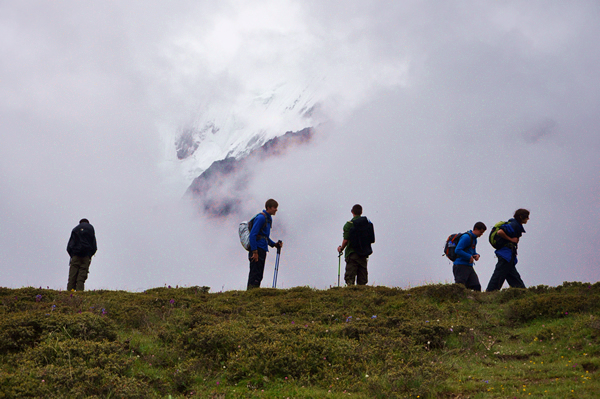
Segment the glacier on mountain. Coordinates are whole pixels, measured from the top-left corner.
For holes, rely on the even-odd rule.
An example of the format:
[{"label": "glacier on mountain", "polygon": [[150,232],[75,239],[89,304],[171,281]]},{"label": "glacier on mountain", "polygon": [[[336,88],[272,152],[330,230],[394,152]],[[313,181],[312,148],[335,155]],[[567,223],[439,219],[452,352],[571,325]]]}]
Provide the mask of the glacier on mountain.
[{"label": "glacier on mountain", "polygon": [[[323,117],[320,112],[318,94],[308,87],[290,84],[279,84],[272,89],[261,93],[241,95],[230,104],[224,104],[220,101],[211,102],[192,123],[182,128],[175,141],[175,149],[177,158],[185,178],[190,184],[186,194],[198,202],[199,210],[211,216],[223,216],[237,211],[239,202],[248,181],[251,177],[248,173],[246,159],[254,157],[256,161],[275,155],[280,155],[290,146],[309,143],[316,126],[323,122]],[[230,182],[237,182],[229,185],[225,184],[225,175]]]}]

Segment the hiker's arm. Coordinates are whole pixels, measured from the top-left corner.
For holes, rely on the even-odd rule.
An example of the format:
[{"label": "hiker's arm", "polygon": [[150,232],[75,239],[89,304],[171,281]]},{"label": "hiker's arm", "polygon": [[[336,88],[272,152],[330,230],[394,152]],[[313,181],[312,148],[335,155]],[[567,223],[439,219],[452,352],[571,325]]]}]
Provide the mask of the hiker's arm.
[{"label": "hiker's arm", "polygon": [[516,244],[519,242],[519,238],[518,237],[512,238],[507,235],[502,229],[500,229],[497,231],[497,235],[504,239],[508,241]]},{"label": "hiker's arm", "polygon": [[456,246],[455,251],[457,258],[459,258],[470,261],[469,262],[469,263],[473,263],[473,258],[470,253],[468,253],[464,250],[470,246],[470,238],[467,233],[466,235],[465,233],[459,240]]},{"label": "hiker's arm", "polygon": [[342,243],[338,248],[338,252],[341,253],[347,246],[349,242],[349,238],[350,230],[352,226],[352,222],[350,221],[344,225],[343,230],[343,239]]},{"label": "hiker's arm", "polygon": [[340,253],[345,249],[348,244],[348,240],[346,239],[345,238],[340,246],[338,246],[338,252]]}]

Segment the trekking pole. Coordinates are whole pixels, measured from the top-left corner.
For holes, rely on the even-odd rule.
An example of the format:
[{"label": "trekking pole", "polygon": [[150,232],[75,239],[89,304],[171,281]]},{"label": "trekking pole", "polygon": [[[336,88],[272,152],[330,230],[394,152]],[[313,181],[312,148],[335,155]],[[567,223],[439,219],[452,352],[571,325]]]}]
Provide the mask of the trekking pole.
[{"label": "trekking pole", "polygon": [[277,249],[277,253],[274,272],[273,288],[276,288],[277,278],[278,273],[279,261],[281,250],[281,246],[278,246]]},{"label": "trekking pole", "polygon": [[338,287],[340,287],[340,277],[341,261],[342,252],[340,252],[338,256]]}]

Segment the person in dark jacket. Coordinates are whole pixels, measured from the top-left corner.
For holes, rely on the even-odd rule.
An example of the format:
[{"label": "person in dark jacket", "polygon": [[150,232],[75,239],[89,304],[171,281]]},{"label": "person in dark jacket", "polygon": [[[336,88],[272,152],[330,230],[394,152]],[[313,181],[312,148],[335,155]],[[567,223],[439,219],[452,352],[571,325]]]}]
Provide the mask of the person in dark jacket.
[{"label": "person in dark jacket", "polygon": [[97,245],[95,235],[95,230],[86,218],[80,220],[79,224],[72,231],[67,247],[67,251],[70,257],[70,264],[67,291],[77,290],[75,291],[84,291],[84,284],[87,279],[92,256],[97,252]]},{"label": "person in dark jacket", "polygon": [[511,288],[526,288],[516,268],[517,261],[517,248],[520,238],[525,231],[523,225],[528,222],[530,213],[527,209],[518,209],[514,214],[514,218],[512,218],[505,224],[500,227],[497,232],[498,239],[505,244],[501,248],[495,251],[498,259],[495,269],[487,287],[486,292],[495,291],[501,289],[506,280]]},{"label": "person in dark jacket", "polygon": [[265,209],[255,217],[249,235],[250,249],[249,254],[250,268],[247,286],[248,290],[255,288],[259,288],[263,278],[266,256],[269,246],[281,248],[283,244],[282,241],[275,242],[270,239],[270,231],[272,227],[272,218],[276,213],[278,209],[278,205],[277,201],[273,199],[268,199],[265,204]]},{"label": "person in dark jacket", "polygon": [[477,291],[481,291],[481,286],[476,272],[474,268],[474,262],[480,260],[480,255],[476,252],[477,238],[482,236],[488,227],[482,222],[477,222],[474,226],[472,231],[469,231],[461,236],[455,248],[456,258],[453,265],[453,272],[455,279],[455,283],[465,285],[466,289],[471,289]]},{"label": "person in dark jacket", "polygon": [[344,279],[348,286],[356,284],[365,286],[368,282],[368,271],[367,267],[369,255],[373,253],[371,245],[375,240],[373,225],[366,217],[362,216],[363,207],[359,204],[355,204],[351,209],[352,219],[343,225],[343,240],[341,245],[337,249],[340,255],[345,249],[345,255],[346,267]]}]

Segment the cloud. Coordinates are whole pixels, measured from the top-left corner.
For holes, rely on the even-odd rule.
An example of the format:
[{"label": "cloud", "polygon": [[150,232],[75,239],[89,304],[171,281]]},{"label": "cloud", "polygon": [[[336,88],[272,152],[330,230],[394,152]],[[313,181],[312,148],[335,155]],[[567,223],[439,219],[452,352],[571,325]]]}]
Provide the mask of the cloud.
[{"label": "cloud", "polygon": [[[69,233],[81,217],[88,217],[97,230],[99,251],[92,264],[88,287],[137,290],[162,285],[210,285],[213,291],[245,288],[248,264],[237,238],[237,224],[258,212],[269,196],[281,204],[274,223],[273,238],[284,240],[278,281],[281,286],[311,285],[321,289],[337,282],[337,246],[351,206],[360,202],[375,225],[377,240],[369,265],[371,284],[401,286],[452,280],[451,266],[441,257],[444,240],[450,233],[467,230],[480,219],[490,226],[523,206],[532,210],[517,265],[527,285],[559,284],[566,280],[599,281],[596,253],[600,221],[598,169],[600,84],[597,6],[593,3],[491,2],[345,2],[343,6],[325,2],[230,1],[96,5],[77,2],[36,4],[8,3],[0,6],[0,50],[5,56],[0,68],[0,263],[6,286],[66,286],[68,258],[65,249]],[[237,105],[269,84],[283,81],[315,84],[329,122],[319,127],[311,144],[251,168],[255,174],[239,215],[217,223],[196,214],[181,198],[188,185],[177,164],[173,135],[210,104]],[[496,263],[491,247],[480,238],[481,260],[476,267],[484,286]],[[273,272],[274,253],[267,260],[266,276]]]},{"label": "cloud", "polygon": [[556,122],[551,119],[545,119],[537,124],[533,127],[523,132],[523,137],[526,142],[531,143],[536,143],[545,138],[552,135],[554,130],[556,126]]}]

